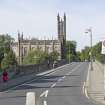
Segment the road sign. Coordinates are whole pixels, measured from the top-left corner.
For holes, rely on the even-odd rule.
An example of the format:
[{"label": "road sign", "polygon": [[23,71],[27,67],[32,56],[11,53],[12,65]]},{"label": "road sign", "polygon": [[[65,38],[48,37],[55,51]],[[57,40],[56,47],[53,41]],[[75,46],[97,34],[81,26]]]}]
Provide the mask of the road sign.
[{"label": "road sign", "polygon": [[103,39],[102,42],[102,47],[101,54],[105,54],[105,39]]}]

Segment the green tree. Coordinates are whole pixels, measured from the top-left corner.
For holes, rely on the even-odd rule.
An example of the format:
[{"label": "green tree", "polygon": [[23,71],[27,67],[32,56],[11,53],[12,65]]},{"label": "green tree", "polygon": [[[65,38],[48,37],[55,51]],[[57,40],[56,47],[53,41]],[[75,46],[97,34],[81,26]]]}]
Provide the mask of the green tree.
[{"label": "green tree", "polygon": [[1,63],[2,69],[5,69],[13,66],[17,64],[16,58],[14,53],[11,49],[4,57]]},{"label": "green tree", "polygon": [[7,34],[6,35],[2,34],[4,35],[0,35],[0,68],[1,70],[1,65],[3,58],[4,60],[5,55],[7,55],[10,50],[10,46],[13,41],[13,38],[9,37],[11,36]]},{"label": "green tree", "polygon": [[37,49],[33,50],[31,50],[27,53],[29,54],[25,56],[23,60],[23,64],[38,64],[44,62],[45,59],[47,59],[47,53],[42,51],[43,50]]},{"label": "green tree", "polygon": [[105,55],[101,54],[101,48],[102,44],[103,43],[99,42],[97,44],[93,46],[92,53],[92,54],[94,58],[95,59],[96,59],[102,63],[104,63],[105,61]]},{"label": "green tree", "polygon": [[91,59],[90,58],[90,54],[89,56],[90,51],[90,47],[86,46],[81,52],[81,58],[80,56],[82,62],[83,61]]},{"label": "green tree", "polygon": [[58,60],[59,53],[56,51],[51,52],[48,56],[50,61],[54,61]]},{"label": "green tree", "polygon": [[77,51],[77,61],[81,61],[81,52],[79,51]]},{"label": "green tree", "polygon": [[76,46],[76,42],[74,41],[67,41],[66,44],[66,57],[69,62],[70,59],[71,63],[73,61],[77,61],[79,59],[77,59]]}]

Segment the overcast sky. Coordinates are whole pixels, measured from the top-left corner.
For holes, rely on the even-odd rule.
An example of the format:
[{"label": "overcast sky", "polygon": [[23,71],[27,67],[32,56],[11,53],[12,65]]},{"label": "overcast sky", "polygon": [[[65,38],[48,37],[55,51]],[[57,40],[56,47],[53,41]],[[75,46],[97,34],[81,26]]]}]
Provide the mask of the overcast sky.
[{"label": "overcast sky", "polygon": [[67,17],[67,39],[74,40],[77,42],[77,50],[79,50],[83,48],[84,46],[89,45],[90,41],[90,36],[85,34],[84,35],[85,29],[89,28],[87,27],[92,27],[93,33],[93,42],[94,44],[99,41],[103,39],[105,36],[105,0],[0,0],[0,34],[4,33],[8,33],[13,36],[11,37],[17,38],[17,31],[23,32],[25,37],[30,38],[28,37],[33,37],[41,39],[44,39],[44,37],[47,39],[51,39],[53,36],[53,39],[57,38],[57,22],[56,18],[58,11],[60,15],[63,16],[64,12],[66,13]]}]

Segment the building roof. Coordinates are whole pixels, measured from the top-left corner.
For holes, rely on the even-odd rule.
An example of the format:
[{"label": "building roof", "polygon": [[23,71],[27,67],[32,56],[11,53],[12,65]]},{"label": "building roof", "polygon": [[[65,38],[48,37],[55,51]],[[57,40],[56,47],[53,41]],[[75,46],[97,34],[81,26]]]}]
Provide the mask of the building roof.
[{"label": "building roof", "polygon": [[[31,40],[25,39],[27,40],[21,40],[21,42],[19,43],[25,44],[38,45],[46,45],[44,44],[48,45],[53,44],[51,43],[58,44],[61,42],[58,40],[40,40],[34,39],[36,40]],[[18,42],[14,42],[12,45],[14,46],[18,44]]]}]

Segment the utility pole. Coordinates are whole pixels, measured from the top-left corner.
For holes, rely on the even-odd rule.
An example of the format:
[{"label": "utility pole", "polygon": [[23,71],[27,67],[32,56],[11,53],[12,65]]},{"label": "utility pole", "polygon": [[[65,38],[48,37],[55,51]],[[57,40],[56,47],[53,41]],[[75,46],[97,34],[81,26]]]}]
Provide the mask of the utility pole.
[{"label": "utility pole", "polygon": [[70,62],[70,42],[69,44],[69,64]]},{"label": "utility pole", "polygon": [[90,58],[91,68],[91,72],[93,69],[93,62],[92,49],[92,29],[90,28],[88,29],[87,29],[85,33],[89,33],[90,35]]},{"label": "utility pole", "polygon": [[90,37],[91,49],[91,70],[93,70],[93,62],[92,49],[92,29],[90,27]]}]

